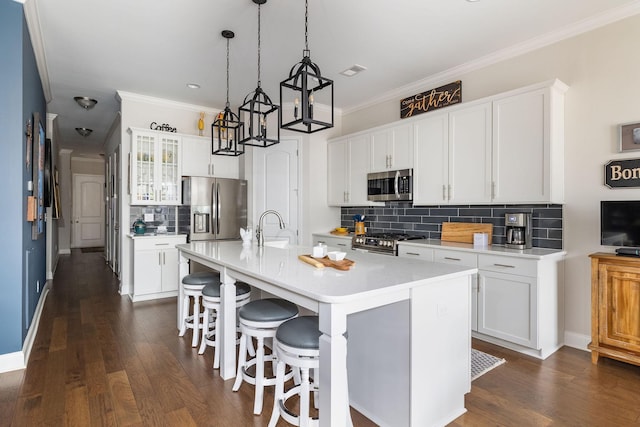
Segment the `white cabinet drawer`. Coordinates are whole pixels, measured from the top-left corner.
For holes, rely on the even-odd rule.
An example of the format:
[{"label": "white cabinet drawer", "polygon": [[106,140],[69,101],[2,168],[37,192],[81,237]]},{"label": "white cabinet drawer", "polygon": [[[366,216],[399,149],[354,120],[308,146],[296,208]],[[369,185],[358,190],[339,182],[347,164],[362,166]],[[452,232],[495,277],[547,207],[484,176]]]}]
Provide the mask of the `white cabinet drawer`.
[{"label": "white cabinet drawer", "polygon": [[530,277],[537,277],[537,260],[529,260],[521,258],[500,256],[498,255],[486,255],[482,254],[478,256],[478,268],[484,270]]},{"label": "white cabinet drawer", "polygon": [[186,243],[186,235],[180,235],[176,236],[150,237],[144,237],[134,238],[134,246],[135,250],[159,250],[173,248],[175,247],[175,245]]},{"label": "white cabinet drawer", "polygon": [[477,267],[478,264],[477,259],[477,255],[473,253],[460,251],[439,249],[434,249],[434,262],[438,262],[461,265],[466,266],[473,267]]},{"label": "white cabinet drawer", "polygon": [[434,250],[430,248],[424,247],[409,246],[400,244],[398,247],[398,257],[415,258],[420,259],[426,261],[433,261],[433,254]]}]

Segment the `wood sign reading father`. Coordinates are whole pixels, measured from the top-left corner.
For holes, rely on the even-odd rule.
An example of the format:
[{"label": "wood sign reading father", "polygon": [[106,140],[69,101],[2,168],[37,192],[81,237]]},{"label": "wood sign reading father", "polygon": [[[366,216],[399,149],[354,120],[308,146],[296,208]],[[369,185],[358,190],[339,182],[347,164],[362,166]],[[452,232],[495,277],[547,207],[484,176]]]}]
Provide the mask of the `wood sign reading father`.
[{"label": "wood sign reading father", "polygon": [[401,100],[400,103],[400,118],[402,119],[410,117],[440,108],[459,103],[461,102],[461,81],[459,80],[452,83],[424,92],[415,95]]}]

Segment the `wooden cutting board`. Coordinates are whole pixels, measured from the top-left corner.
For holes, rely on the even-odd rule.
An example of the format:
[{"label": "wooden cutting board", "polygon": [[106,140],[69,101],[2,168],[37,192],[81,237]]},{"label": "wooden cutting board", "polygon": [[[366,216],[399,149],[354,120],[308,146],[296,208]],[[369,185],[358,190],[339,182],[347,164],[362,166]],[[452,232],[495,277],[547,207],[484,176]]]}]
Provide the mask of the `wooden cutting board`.
[{"label": "wooden cutting board", "polygon": [[355,263],[355,262],[346,258],[340,261],[332,261],[326,256],[323,258],[314,258],[310,255],[299,255],[298,258],[302,261],[311,265],[317,268],[324,268],[325,266],[332,267],[339,270],[346,271],[350,269]]},{"label": "wooden cutting board", "polygon": [[441,242],[442,241],[465,243],[473,243],[473,233],[487,233],[489,236],[489,242],[491,242],[493,225],[484,223],[472,223],[450,222],[442,222]]}]

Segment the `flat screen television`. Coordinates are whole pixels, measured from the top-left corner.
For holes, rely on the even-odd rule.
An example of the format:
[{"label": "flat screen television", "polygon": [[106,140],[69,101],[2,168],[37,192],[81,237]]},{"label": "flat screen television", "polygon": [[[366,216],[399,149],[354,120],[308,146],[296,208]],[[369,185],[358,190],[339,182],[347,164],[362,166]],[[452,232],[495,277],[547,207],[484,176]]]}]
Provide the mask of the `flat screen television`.
[{"label": "flat screen television", "polygon": [[607,246],[630,247],[640,247],[640,201],[601,201],[601,244]]}]

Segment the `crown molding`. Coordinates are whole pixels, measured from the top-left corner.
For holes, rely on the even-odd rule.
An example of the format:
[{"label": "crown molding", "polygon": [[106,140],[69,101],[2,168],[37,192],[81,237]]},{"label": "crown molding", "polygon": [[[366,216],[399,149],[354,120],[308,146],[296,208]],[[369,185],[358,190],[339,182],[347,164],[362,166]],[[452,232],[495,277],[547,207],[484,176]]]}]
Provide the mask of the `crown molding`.
[{"label": "crown molding", "polygon": [[343,108],[343,113],[348,114],[388,101],[401,99],[409,94],[422,90],[426,87],[433,87],[447,83],[463,74],[471,72],[524,54],[561,41],[596,29],[640,13],[640,0],[636,0],[628,4],[588,18],[563,28],[494,52],[483,57],[437,73],[420,80],[400,87],[384,93],[377,97],[366,102],[347,108]]},{"label": "crown molding", "polygon": [[214,114],[224,109],[207,106],[202,106],[175,101],[144,95],[118,90],[116,92],[116,98],[119,102],[126,101],[132,101],[165,107],[182,109],[188,111],[199,112],[203,111],[207,113]]},{"label": "crown molding", "polygon": [[46,102],[49,103],[52,99],[52,95],[48,73],[48,69],[45,54],[43,40],[38,12],[35,0],[25,0],[23,8],[24,14],[30,36],[35,58],[43,89]]}]

